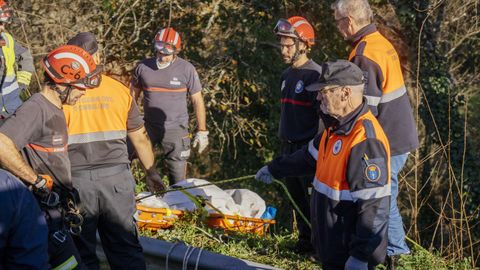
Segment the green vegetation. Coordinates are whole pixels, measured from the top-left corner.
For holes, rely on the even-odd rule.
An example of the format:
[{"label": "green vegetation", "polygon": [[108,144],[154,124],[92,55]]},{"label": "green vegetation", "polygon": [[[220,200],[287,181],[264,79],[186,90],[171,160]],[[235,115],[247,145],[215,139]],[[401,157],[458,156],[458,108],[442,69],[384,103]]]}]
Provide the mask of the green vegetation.
[{"label": "green vegetation", "polygon": [[[143,231],[142,235],[172,242],[182,241],[189,245],[201,248],[222,254],[278,267],[282,269],[321,269],[319,265],[315,263],[309,258],[298,255],[292,251],[297,235],[285,230],[279,231],[275,228],[273,228],[274,233],[267,234],[265,237],[260,237],[254,234],[226,234],[224,230],[213,229],[206,226],[199,218],[200,214],[190,213],[177,222],[172,229],[165,230],[161,230],[157,232]],[[443,258],[436,252],[432,253],[424,249],[414,247],[412,255],[402,256],[398,261],[397,270],[467,270],[472,269],[470,260],[465,259],[462,261],[450,261]],[[376,269],[385,269],[383,264]]]},{"label": "green vegetation", "polygon": [[286,231],[277,234],[260,237],[254,234],[227,234],[222,230],[212,229],[204,225],[202,221],[198,219],[198,215],[190,214],[175,224],[174,229],[161,231],[153,234],[146,232],[144,233],[153,237],[167,241],[174,242],[180,240],[190,245],[226,255],[270,265],[285,269],[314,269],[316,265],[307,258],[295,254],[292,250],[295,240],[296,235]]},{"label": "green vegetation", "polygon": [[[279,77],[285,66],[281,62],[272,29],[277,19],[299,14],[312,22],[317,34],[317,43],[310,54],[317,63],[336,58],[346,58],[350,49],[347,43],[337,34],[329,5],[333,1],[215,0],[194,1],[186,0],[145,1],[129,0],[74,0],[70,1],[20,0],[10,1],[15,8],[17,19],[9,28],[17,40],[29,47],[37,63],[52,48],[64,42],[79,31],[92,31],[99,37],[105,57],[105,68],[109,74],[128,84],[131,71],[137,61],[151,55],[151,41],[157,29],[170,24],[182,33],[183,48],[181,55],[196,66],[203,84],[207,109],[211,143],[209,153],[191,158],[188,175],[212,181],[250,175],[275,156],[279,148],[276,132],[279,118]],[[420,136],[421,147],[411,155],[400,177],[399,207],[409,236],[426,248],[437,251],[436,256],[417,251],[401,260],[404,269],[461,269],[468,264],[480,266],[480,214],[478,204],[480,197],[480,133],[480,71],[480,6],[477,0],[399,0],[395,1],[371,0],[379,30],[391,40],[399,53]],[[265,249],[279,247],[278,253],[270,253],[270,259],[306,261],[288,256],[294,221],[286,196],[278,188],[247,181],[222,187],[248,188],[260,194],[267,202],[278,209],[276,236],[265,242]],[[30,92],[37,92],[42,76],[42,69],[37,64],[37,75],[32,81]],[[247,253],[252,252],[247,240],[236,239],[238,255],[243,244]],[[135,170],[136,179],[141,180],[144,174]],[[180,226],[173,231],[189,230]]]}]

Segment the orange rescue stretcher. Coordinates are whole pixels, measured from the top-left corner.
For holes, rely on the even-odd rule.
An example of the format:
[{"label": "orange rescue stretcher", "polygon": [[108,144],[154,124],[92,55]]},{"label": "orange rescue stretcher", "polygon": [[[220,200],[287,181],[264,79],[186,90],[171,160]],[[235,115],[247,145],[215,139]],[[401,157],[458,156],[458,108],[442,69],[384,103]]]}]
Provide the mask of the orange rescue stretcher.
[{"label": "orange rescue stretcher", "polygon": [[183,211],[165,208],[155,208],[147,207],[141,204],[137,204],[137,208],[138,212],[137,222],[139,229],[155,231],[161,229],[167,229],[173,226],[174,223],[179,217],[183,216]]},{"label": "orange rescue stretcher", "polygon": [[218,213],[210,213],[207,219],[207,225],[213,228],[219,228],[223,229],[227,232],[231,231],[235,232],[250,233],[254,233],[260,236],[264,236],[268,229],[270,225],[275,224],[275,220],[271,220],[255,218],[243,217],[239,216],[225,215]]},{"label": "orange rescue stretcher", "polygon": [[[205,223],[210,227],[219,229],[223,229],[227,232],[231,232],[254,233],[260,236],[264,236],[271,224],[275,224],[275,220],[260,219],[229,215],[225,215],[218,213],[210,213]],[[138,215],[137,220],[138,228],[145,230],[156,231],[160,229],[167,229],[172,227],[175,221],[183,215],[183,211],[164,208],[153,208],[144,206],[140,204],[137,204]]]}]

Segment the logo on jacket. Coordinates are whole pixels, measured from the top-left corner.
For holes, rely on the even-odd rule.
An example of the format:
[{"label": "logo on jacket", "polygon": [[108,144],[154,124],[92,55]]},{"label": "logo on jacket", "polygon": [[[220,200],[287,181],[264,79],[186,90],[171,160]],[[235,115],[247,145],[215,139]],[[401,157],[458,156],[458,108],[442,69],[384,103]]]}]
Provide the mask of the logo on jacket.
[{"label": "logo on jacket", "polygon": [[53,135],[52,138],[52,145],[56,146],[57,145],[64,145],[64,143],[63,136],[61,135]]},{"label": "logo on jacket", "polygon": [[336,155],[340,152],[342,147],[342,143],[341,139],[339,139],[334,143],[333,150],[333,154]]},{"label": "logo on jacket", "polygon": [[173,77],[171,81],[170,79],[170,84],[173,85],[181,85],[181,83],[178,79],[177,77]]},{"label": "logo on jacket", "polygon": [[379,166],[373,163],[370,163],[365,169],[365,176],[366,176],[368,181],[372,182],[376,182],[380,179],[381,173]]},{"label": "logo on jacket", "polygon": [[283,80],[281,86],[281,90],[282,92],[285,87],[285,80]]},{"label": "logo on jacket", "polygon": [[296,85],[295,88],[295,93],[297,93],[297,94],[302,92],[304,89],[304,84],[302,80],[299,80]]}]

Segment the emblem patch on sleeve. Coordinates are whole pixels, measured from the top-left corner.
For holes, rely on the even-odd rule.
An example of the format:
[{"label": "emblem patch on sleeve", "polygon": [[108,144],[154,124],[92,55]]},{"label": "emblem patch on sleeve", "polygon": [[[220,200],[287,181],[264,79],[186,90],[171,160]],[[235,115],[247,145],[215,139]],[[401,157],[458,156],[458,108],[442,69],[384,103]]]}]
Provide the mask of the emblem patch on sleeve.
[{"label": "emblem patch on sleeve", "polygon": [[334,155],[336,155],[340,152],[342,147],[342,143],[341,139],[339,139],[334,143],[333,150],[334,151],[332,151]]},{"label": "emblem patch on sleeve", "polygon": [[302,92],[304,89],[304,82],[301,80],[299,80],[296,85],[295,88],[295,93],[297,93],[297,94]]},{"label": "emblem patch on sleeve", "polygon": [[381,177],[381,171],[378,165],[373,163],[370,163],[365,169],[365,175],[368,181],[373,182],[377,182]]}]

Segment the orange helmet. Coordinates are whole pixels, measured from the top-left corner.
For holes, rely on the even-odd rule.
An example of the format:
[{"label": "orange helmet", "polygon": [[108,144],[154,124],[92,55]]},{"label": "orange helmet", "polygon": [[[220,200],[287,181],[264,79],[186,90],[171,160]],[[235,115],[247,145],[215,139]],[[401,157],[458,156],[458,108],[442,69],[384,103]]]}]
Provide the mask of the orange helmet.
[{"label": "orange helmet", "polygon": [[13,9],[10,7],[8,5],[4,0],[0,0],[0,22],[3,23],[10,23],[12,19],[13,15]]},{"label": "orange helmet", "polygon": [[298,39],[304,42],[310,47],[315,44],[315,35],[314,30],[310,23],[304,18],[299,16],[294,16],[286,20],[281,18],[277,23],[274,29],[274,33],[279,36],[291,37],[295,39]]},{"label": "orange helmet", "polygon": [[167,55],[178,53],[181,49],[181,39],[179,33],[174,30],[173,28],[169,27],[168,28],[164,28],[159,30],[155,36],[154,45],[156,51]]},{"label": "orange helmet", "polygon": [[92,56],[88,52],[81,48],[73,45],[63,45],[53,50],[43,59],[42,63],[49,77],[57,84],[70,85],[83,89],[99,87],[98,86],[101,80],[101,74],[103,67],[96,64]]}]

